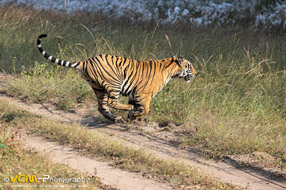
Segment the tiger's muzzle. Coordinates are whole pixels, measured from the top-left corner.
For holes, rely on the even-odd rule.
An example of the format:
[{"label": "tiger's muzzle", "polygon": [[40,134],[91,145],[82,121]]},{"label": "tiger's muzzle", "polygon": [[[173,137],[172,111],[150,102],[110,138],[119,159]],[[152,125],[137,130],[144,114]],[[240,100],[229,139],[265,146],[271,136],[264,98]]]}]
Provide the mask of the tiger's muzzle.
[{"label": "tiger's muzzle", "polygon": [[193,67],[192,65],[191,67],[187,72],[187,74],[183,77],[186,82],[189,83],[192,78],[194,78],[197,73]]},{"label": "tiger's muzzle", "polygon": [[184,77],[184,79],[188,84],[192,78],[196,76],[191,73],[187,75]]}]

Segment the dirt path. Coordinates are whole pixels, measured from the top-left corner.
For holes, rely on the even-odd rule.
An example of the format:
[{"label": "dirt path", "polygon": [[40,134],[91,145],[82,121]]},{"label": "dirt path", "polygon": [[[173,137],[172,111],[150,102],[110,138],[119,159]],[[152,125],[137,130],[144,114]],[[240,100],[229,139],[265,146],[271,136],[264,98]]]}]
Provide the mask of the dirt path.
[{"label": "dirt path", "polygon": [[95,171],[97,172],[97,177],[99,177],[101,182],[105,184],[119,189],[126,190],[167,190],[172,189],[170,186],[150,180],[146,179],[139,175],[125,171],[119,169],[113,168],[106,163],[97,161],[96,160],[85,157],[78,154],[71,148],[66,147],[54,142],[49,142],[43,139],[43,138],[24,135],[22,133],[22,138],[25,142],[25,146],[43,154],[43,155],[48,157],[52,161],[65,164],[74,169],[79,170],[87,173],[93,176]]},{"label": "dirt path", "polygon": [[56,110],[54,106],[49,104],[27,104],[17,99],[5,96],[6,95],[1,94],[0,99],[3,99],[18,107],[33,113],[55,120],[66,122],[77,122],[85,126],[92,131],[99,131],[113,135],[129,146],[142,147],[149,150],[162,157],[179,160],[193,167],[201,170],[206,173],[209,173],[220,181],[234,184],[248,189],[259,190],[279,190],[286,189],[286,179],[282,177],[277,177],[270,172],[254,168],[237,168],[237,164],[234,160],[228,159],[221,161],[206,160],[194,151],[192,149],[184,150],[174,147],[171,142],[173,138],[176,138],[174,134],[170,132],[162,130],[159,127],[157,123],[139,123],[135,125],[133,124],[114,124],[104,121],[99,114],[94,117],[89,117],[84,113],[74,113]]}]

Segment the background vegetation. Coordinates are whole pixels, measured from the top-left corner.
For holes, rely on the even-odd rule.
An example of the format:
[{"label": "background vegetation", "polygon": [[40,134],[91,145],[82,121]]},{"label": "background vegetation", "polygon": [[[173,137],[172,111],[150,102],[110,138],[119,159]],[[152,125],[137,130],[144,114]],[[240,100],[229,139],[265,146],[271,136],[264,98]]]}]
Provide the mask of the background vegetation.
[{"label": "background vegetation", "polygon": [[286,29],[286,22],[285,18],[286,10],[286,4],[285,0],[202,0],[149,0],[145,1],[139,0],[103,0],[99,1],[89,0],[52,0],[48,1],[44,0],[1,0],[0,5],[12,2],[16,4],[24,4],[37,9],[54,10],[58,10],[64,12],[71,12],[81,10],[92,12],[99,12],[104,14],[111,18],[127,18],[132,22],[136,23],[139,21],[152,21],[164,24],[181,24],[202,27],[210,26],[215,27],[221,27],[230,26],[235,27],[240,26],[248,27],[250,26],[254,28],[270,32],[279,32]]},{"label": "background vegetation", "polygon": [[6,90],[9,94],[23,97],[36,102],[53,101],[63,109],[71,109],[76,102],[88,100],[95,98],[90,88],[75,71],[50,65],[39,53],[35,43],[39,34],[47,33],[49,37],[42,40],[43,47],[51,54],[66,60],[83,60],[101,53],[114,54],[140,60],[151,59],[159,59],[173,55],[182,56],[190,60],[194,65],[199,74],[189,85],[179,80],[173,80],[152,100],[152,109],[148,117],[157,121],[170,121],[183,124],[185,133],[182,142],[193,147],[198,147],[211,157],[218,157],[228,154],[242,154],[257,151],[263,151],[277,157],[280,165],[285,164],[286,156],[286,127],[285,123],[286,109],[286,76],[285,63],[286,59],[285,46],[286,36],[282,33],[275,35],[248,28],[240,29],[229,27],[225,28],[193,28],[183,24],[171,25],[164,25],[151,22],[139,22],[135,24],[126,18],[114,19],[108,19],[103,15],[96,13],[76,12],[68,14],[36,10],[26,7],[5,6],[0,9],[0,69],[6,72],[18,74],[19,78],[10,81]]}]

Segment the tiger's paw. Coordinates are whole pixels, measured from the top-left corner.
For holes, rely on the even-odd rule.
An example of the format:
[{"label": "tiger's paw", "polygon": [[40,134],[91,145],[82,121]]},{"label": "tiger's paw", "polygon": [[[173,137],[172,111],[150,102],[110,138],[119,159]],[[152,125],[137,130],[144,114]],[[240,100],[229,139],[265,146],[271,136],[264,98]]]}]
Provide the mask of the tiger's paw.
[{"label": "tiger's paw", "polygon": [[128,114],[128,119],[133,120],[134,120],[139,116],[141,115],[141,112],[139,111],[129,111]]},{"label": "tiger's paw", "polygon": [[116,116],[116,119],[115,117],[114,123],[125,123],[125,120],[120,116]]},{"label": "tiger's paw", "polygon": [[127,118],[130,120],[134,120],[135,119],[134,114],[135,111],[129,111],[128,114]]},{"label": "tiger's paw", "polygon": [[134,105],[130,105],[129,111],[131,111],[135,109]]}]

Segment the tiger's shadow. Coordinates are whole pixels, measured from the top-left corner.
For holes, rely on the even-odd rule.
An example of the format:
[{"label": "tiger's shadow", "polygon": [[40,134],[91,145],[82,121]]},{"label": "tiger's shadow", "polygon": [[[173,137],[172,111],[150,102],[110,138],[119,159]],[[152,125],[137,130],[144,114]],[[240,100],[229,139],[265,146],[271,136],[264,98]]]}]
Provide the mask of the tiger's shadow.
[{"label": "tiger's shadow", "polygon": [[103,129],[102,132],[109,134],[118,131],[124,132],[132,130],[136,124],[132,122],[115,123],[104,118],[105,117],[99,116],[94,116],[90,117],[83,118],[79,121],[77,121],[80,125],[85,127],[88,129],[92,130]]},{"label": "tiger's shadow", "polygon": [[114,124],[114,123],[105,119],[101,116],[96,116],[94,117],[90,117],[84,118],[79,121],[76,121],[81,124],[79,125],[86,126],[88,128],[104,128]]}]

